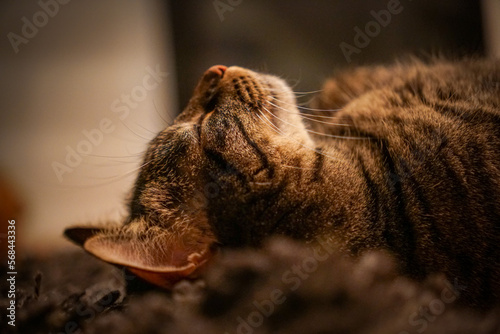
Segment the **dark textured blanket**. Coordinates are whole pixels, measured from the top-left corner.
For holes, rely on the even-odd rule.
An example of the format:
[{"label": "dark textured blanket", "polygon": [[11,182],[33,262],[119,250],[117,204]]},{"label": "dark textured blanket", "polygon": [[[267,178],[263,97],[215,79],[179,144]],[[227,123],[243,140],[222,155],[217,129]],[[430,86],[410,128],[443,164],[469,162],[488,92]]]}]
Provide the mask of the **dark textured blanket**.
[{"label": "dark textured blanket", "polygon": [[[480,312],[469,308],[460,302],[460,294],[466,287],[437,275],[420,284],[396,275],[391,258],[381,253],[368,253],[355,261],[341,256],[328,247],[311,248],[283,239],[274,239],[259,250],[224,251],[207,271],[205,280],[181,281],[171,292],[151,288],[129,273],[99,261],[82,252],[58,254],[46,259],[29,258],[20,263],[16,284],[17,294],[16,327],[9,326],[4,315],[1,321],[1,333],[239,333],[397,333],[500,333],[500,308]],[[2,283],[1,309],[5,310],[8,306],[6,281]]]}]

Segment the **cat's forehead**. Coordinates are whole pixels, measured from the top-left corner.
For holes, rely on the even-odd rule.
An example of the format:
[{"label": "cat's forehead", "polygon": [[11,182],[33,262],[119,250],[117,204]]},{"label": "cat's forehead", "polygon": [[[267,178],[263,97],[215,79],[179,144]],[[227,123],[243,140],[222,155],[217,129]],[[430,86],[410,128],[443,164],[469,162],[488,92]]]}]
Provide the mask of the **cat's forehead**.
[{"label": "cat's forehead", "polygon": [[150,143],[146,151],[144,160],[140,168],[138,177],[131,197],[130,208],[130,219],[135,219],[146,214],[150,214],[159,209],[166,209],[167,204],[171,204],[182,196],[183,191],[194,184],[192,177],[197,166],[193,161],[199,158],[199,146],[192,133],[193,130],[181,125],[173,125],[159,133]]}]

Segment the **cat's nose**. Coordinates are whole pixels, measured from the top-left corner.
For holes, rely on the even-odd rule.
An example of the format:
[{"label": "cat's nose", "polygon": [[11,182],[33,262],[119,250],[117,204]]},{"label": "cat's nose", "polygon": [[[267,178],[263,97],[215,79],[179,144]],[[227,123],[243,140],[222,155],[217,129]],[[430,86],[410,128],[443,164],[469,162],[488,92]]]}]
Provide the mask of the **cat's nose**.
[{"label": "cat's nose", "polygon": [[227,69],[227,66],[221,65],[216,65],[211,67],[206,71],[206,75],[209,74],[214,74],[218,76],[222,77]]},{"label": "cat's nose", "polygon": [[195,103],[202,105],[207,105],[211,101],[213,97],[216,93],[218,84],[222,79],[228,67],[221,65],[215,65],[206,70],[195,89],[193,96]]},{"label": "cat's nose", "polygon": [[200,82],[199,90],[202,91],[213,87],[217,85],[217,84],[222,78],[224,74],[227,69],[227,67],[222,65],[215,65],[206,70]]}]

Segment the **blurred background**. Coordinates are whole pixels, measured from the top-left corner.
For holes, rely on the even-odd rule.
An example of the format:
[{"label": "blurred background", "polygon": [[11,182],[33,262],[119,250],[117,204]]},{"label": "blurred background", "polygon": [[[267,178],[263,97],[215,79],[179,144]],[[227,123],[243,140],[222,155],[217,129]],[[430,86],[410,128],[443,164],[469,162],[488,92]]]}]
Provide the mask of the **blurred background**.
[{"label": "blurred background", "polygon": [[404,0],[367,1],[245,0],[194,0],[172,1],[148,0],[103,0],[85,1],[55,0],[23,1],[5,0],[0,5],[0,244],[5,247],[7,219],[16,220],[18,251],[40,254],[71,246],[62,236],[64,226],[121,219],[126,213],[125,204],[147,143],[156,133],[168,125],[186,103],[197,80],[207,68],[214,64],[237,65],[280,75],[294,85],[297,91],[318,90],[325,79],[337,70],[364,64],[387,63],[399,56],[414,54],[418,56],[443,55],[454,57],[469,55],[500,56],[500,1]]}]

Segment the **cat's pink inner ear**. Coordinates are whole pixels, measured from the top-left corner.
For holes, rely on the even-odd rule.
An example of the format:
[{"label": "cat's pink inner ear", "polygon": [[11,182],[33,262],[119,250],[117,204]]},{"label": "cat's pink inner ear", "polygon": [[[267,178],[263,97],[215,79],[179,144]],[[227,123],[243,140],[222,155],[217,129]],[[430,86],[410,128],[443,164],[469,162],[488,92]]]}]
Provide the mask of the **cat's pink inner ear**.
[{"label": "cat's pink inner ear", "polygon": [[127,237],[127,235],[108,235],[104,233],[88,238],[84,244],[84,249],[100,259],[113,264],[125,266],[134,274],[151,283],[166,288],[170,288],[181,279],[190,278],[196,278],[201,272],[213,255],[213,250],[209,244],[198,243],[188,244],[182,238],[164,233],[148,238]]}]

